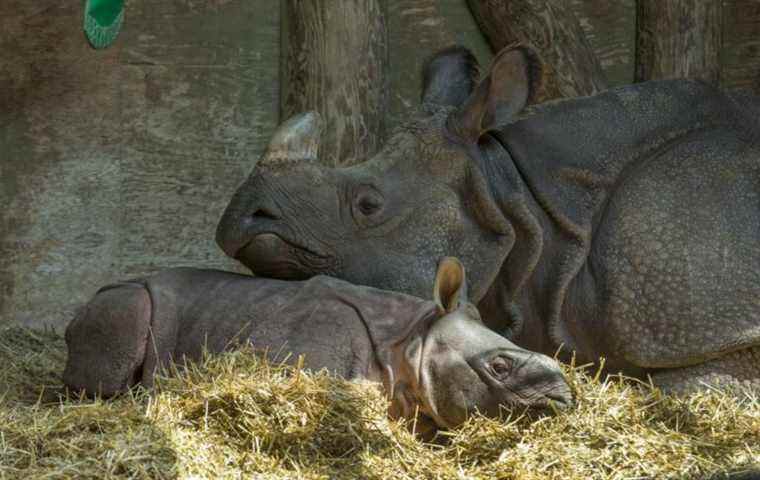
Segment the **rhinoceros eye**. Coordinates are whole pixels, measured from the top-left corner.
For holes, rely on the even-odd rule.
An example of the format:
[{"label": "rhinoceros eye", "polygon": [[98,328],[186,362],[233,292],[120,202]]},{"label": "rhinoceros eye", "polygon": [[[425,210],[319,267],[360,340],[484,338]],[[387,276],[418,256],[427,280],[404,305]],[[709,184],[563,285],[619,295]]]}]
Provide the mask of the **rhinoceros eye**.
[{"label": "rhinoceros eye", "polygon": [[355,196],[355,206],[359,213],[364,216],[372,216],[381,210],[383,206],[383,199],[379,192],[368,186],[364,186],[359,188]]},{"label": "rhinoceros eye", "polygon": [[371,215],[376,212],[380,209],[381,205],[376,199],[369,197],[365,197],[360,200],[358,205],[360,210],[362,214],[367,215]]},{"label": "rhinoceros eye", "polygon": [[511,369],[511,361],[503,357],[500,356],[493,359],[490,364],[490,368],[494,375],[498,377],[502,377],[508,375]]}]

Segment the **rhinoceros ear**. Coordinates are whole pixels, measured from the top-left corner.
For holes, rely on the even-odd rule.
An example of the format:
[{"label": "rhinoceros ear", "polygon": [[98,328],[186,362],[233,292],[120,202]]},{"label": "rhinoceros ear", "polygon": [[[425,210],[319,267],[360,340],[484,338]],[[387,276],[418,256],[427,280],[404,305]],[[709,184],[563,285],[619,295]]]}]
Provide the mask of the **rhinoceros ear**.
[{"label": "rhinoceros ear", "polygon": [[467,301],[467,291],[464,267],[458,259],[453,257],[444,257],[439,263],[434,286],[434,300],[438,308],[440,313],[449,313],[457,309],[460,304]]},{"label": "rhinoceros ear", "polygon": [[322,122],[319,113],[311,111],[293,116],[277,128],[270,142],[264,155],[260,161],[260,165],[265,164],[273,164],[303,160],[317,160],[322,130]]},{"label": "rhinoceros ear", "polygon": [[460,46],[451,46],[440,51],[427,60],[423,69],[423,77],[422,100],[423,106],[449,106],[458,107],[470,96],[479,76],[479,68],[477,60],[469,50]]},{"label": "rhinoceros ear", "polygon": [[449,116],[446,129],[466,143],[476,143],[481,135],[491,129],[508,122],[530,102],[534,100],[541,88],[542,76],[541,63],[536,52],[530,47],[522,45],[504,47],[494,59],[489,73],[480,83],[464,104]]}]

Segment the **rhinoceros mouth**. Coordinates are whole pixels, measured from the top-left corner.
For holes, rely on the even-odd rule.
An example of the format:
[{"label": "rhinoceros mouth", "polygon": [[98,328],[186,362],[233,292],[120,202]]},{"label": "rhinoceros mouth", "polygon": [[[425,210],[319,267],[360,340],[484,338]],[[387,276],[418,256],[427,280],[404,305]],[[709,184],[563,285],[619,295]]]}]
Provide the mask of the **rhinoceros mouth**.
[{"label": "rhinoceros mouth", "polygon": [[321,254],[285,239],[281,235],[271,232],[264,232],[256,235],[237,252],[235,258],[257,275],[288,280],[302,280],[329,269],[330,259],[327,255]]}]

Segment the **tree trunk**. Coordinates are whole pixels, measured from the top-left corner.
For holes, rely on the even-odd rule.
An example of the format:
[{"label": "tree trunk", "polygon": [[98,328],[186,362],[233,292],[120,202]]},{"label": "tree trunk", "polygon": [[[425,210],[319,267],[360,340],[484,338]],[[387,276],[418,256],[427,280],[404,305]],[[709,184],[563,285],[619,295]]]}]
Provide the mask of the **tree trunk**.
[{"label": "tree trunk", "polygon": [[637,28],[635,81],[674,78],[696,78],[717,86],[719,81],[720,71],[719,54],[721,43],[722,14],[721,10],[722,2],[718,0],[637,0]]},{"label": "tree trunk", "polygon": [[427,59],[440,49],[455,43],[455,36],[439,9],[439,0],[387,0],[389,43],[392,47],[393,55],[390,56],[390,70],[389,75],[392,94],[390,99],[389,110],[388,127],[392,128],[405,122],[411,110],[420,105],[420,91],[422,67]]},{"label": "tree trunk", "polygon": [[283,4],[282,20],[283,66],[281,78],[281,120],[303,111],[316,110],[323,116],[325,127],[319,155],[322,163],[332,166],[350,165],[364,161],[377,151],[384,138],[384,123],[387,104],[387,36],[384,13],[378,0],[357,0],[345,1],[323,0],[285,0]]},{"label": "tree trunk", "polygon": [[636,0],[568,0],[591,48],[600,63],[609,86],[632,84],[634,76],[635,48],[635,36],[636,24],[635,20]]},{"label": "tree trunk", "polygon": [[760,3],[756,0],[728,0],[724,2],[723,13],[724,28],[721,55],[721,86],[729,88],[743,88],[753,90],[756,94],[760,94]]},{"label": "tree trunk", "polygon": [[539,97],[540,101],[563,97],[570,97],[590,95],[606,89],[606,82],[599,63],[588,43],[579,24],[566,0],[468,0],[468,4],[494,51],[500,50],[511,43],[520,42],[532,45],[537,49],[544,63],[545,75],[544,90]]}]

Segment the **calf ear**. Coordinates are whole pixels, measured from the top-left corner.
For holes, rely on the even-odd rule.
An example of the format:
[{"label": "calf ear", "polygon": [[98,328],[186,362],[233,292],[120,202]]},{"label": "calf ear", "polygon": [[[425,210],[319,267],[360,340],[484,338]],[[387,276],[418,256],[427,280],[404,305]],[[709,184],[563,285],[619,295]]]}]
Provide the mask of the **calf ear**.
[{"label": "calf ear", "polygon": [[457,309],[461,303],[467,301],[467,291],[464,267],[458,259],[453,257],[445,257],[439,263],[434,286],[434,300],[438,307],[440,313],[449,313]]},{"label": "calf ear", "polygon": [[457,107],[463,104],[471,94],[479,76],[479,68],[477,60],[469,50],[460,46],[452,46],[438,52],[428,60],[423,68],[423,90],[422,99],[423,105],[448,106]]},{"label": "calf ear", "polygon": [[494,59],[489,73],[480,83],[462,106],[450,115],[447,121],[447,129],[456,137],[467,143],[476,143],[482,134],[509,121],[525,107],[529,102],[534,101],[541,87],[542,75],[541,63],[536,52],[530,47],[521,45],[507,47],[500,51]]}]

